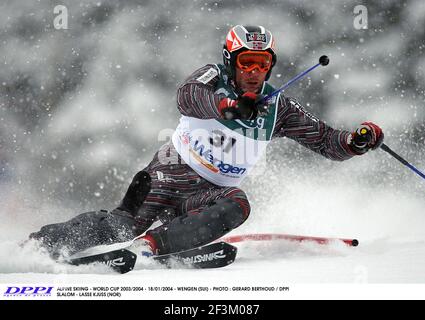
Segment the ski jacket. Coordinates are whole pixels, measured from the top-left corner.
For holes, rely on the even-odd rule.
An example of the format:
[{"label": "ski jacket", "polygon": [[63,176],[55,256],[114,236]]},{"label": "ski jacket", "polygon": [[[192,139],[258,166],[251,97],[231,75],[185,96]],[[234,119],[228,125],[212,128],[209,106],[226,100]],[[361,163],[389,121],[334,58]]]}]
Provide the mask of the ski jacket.
[{"label": "ski jacket", "polygon": [[[224,120],[218,110],[218,106],[221,99],[226,98],[237,99],[238,96],[222,65],[210,64],[196,70],[177,90],[177,107],[182,115],[178,126],[172,138],[173,145],[183,160],[202,177],[215,184],[222,186],[238,186],[248,174],[264,152],[267,145],[272,139],[279,137],[287,137],[320,154],[331,160],[341,161],[349,159],[355,155],[350,149],[347,142],[350,132],[332,128],[306,110],[296,99],[279,94],[269,101],[269,111],[268,115],[251,120]],[[271,85],[265,82],[260,93],[267,95],[275,90]]]}]

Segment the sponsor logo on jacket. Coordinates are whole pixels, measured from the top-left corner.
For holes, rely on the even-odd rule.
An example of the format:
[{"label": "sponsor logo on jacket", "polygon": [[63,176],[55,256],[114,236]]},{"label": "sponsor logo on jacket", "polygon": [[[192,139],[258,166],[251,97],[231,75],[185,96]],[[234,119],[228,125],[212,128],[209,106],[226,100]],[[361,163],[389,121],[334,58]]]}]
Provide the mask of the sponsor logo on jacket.
[{"label": "sponsor logo on jacket", "polygon": [[231,164],[223,162],[223,161],[215,158],[212,153],[212,150],[201,143],[197,139],[191,147],[189,151],[193,158],[205,167],[215,173],[220,172],[226,174],[231,174],[242,175],[246,172],[246,168],[242,167],[235,166]]}]

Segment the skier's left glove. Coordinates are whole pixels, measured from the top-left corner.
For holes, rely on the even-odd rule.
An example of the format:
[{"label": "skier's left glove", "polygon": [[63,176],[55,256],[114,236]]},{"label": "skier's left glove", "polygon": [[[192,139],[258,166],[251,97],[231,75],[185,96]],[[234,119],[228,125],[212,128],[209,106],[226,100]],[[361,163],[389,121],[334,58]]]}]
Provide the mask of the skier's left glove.
[{"label": "skier's left glove", "polygon": [[219,111],[225,120],[230,120],[235,119],[252,120],[259,116],[264,116],[268,114],[269,110],[268,104],[263,100],[264,96],[250,92],[246,92],[240,97],[236,101],[229,98],[223,98],[220,102],[218,107]]},{"label": "skier's left glove", "polygon": [[350,148],[355,154],[360,155],[364,154],[371,149],[374,150],[378,148],[382,145],[384,138],[384,134],[379,126],[371,122],[363,122],[361,126],[354,131],[349,137],[348,143]]}]

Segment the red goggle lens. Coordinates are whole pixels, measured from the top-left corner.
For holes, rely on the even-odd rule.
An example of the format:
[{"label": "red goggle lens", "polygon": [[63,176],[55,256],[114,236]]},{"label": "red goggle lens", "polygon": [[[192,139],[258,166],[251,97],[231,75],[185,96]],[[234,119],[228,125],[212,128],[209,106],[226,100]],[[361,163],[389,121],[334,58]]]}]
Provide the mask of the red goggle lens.
[{"label": "red goggle lens", "polygon": [[246,72],[249,72],[257,68],[262,72],[266,72],[270,70],[272,65],[272,55],[268,52],[264,52],[246,51],[239,54],[236,59],[236,63],[238,68]]}]

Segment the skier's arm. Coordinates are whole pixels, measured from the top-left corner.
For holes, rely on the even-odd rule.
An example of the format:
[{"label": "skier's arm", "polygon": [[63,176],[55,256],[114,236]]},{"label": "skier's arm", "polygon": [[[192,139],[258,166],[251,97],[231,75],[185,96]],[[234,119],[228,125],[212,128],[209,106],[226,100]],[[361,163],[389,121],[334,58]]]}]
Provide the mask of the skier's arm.
[{"label": "skier's arm", "polygon": [[278,114],[275,129],[273,133],[273,137],[287,137],[296,141],[306,147],[332,160],[341,161],[349,159],[357,154],[352,151],[348,144],[350,133],[349,131],[339,130],[334,129],[318,119],[302,107],[299,102],[292,98],[287,98],[282,95],[278,104]]},{"label": "skier's arm", "polygon": [[251,120],[255,119],[259,111],[256,102],[257,95],[252,93],[246,93],[235,100],[226,97],[224,93],[218,94],[216,88],[220,71],[216,65],[209,64],[197,70],[178,88],[177,95],[177,106],[181,114],[187,116],[202,119],[227,119],[225,120],[240,119]]},{"label": "skier's arm", "polygon": [[222,118],[218,110],[219,101],[225,96],[215,94],[215,89],[218,79],[218,68],[214,65],[207,65],[195,71],[177,90],[177,107],[182,115],[203,119],[211,119]]}]

